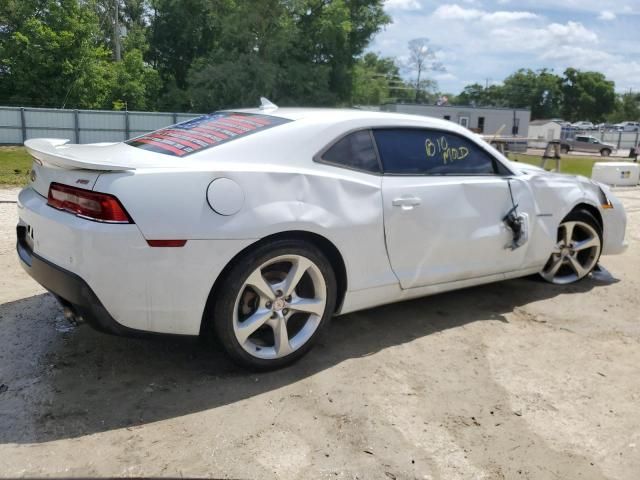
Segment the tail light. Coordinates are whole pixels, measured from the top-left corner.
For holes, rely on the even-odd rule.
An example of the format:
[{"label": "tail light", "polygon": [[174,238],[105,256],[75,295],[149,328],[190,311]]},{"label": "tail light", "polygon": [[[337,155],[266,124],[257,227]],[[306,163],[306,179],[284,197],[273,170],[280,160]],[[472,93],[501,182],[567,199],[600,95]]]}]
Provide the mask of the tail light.
[{"label": "tail light", "polygon": [[80,217],[99,222],[128,224],[134,223],[120,202],[115,196],[83,189],[68,186],[56,183],[51,183],[48,194],[48,199],[47,204],[54,208],[72,213]]}]

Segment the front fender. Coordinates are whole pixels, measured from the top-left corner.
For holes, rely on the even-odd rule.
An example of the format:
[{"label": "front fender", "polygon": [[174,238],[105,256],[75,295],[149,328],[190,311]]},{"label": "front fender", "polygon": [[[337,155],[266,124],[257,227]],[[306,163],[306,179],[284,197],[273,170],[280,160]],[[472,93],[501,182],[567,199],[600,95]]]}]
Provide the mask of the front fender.
[{"label": "front fender", "polygon": [[[546,173],[531,179],[532,185],[535,191],[539,210],[550,232],[555,232],[562,221],[571,211],[581,205],[587,205],[594,209],[598,212],[603,225],[603,255],[623,253],[628,246],[624,240],[626,227],[626,214],[623,206],[607,186],[600,184],[582,176],[575,176]],[[611,208],[606,207],[607,201],[611,203]]]}]

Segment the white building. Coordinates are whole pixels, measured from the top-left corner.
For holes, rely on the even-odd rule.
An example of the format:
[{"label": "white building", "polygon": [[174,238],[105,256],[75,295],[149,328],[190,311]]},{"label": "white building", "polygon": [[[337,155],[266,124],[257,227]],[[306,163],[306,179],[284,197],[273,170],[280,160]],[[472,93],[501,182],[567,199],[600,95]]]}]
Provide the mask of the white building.
[{"label": "white building", "polygon": [[395,103],[382,105],[381,110],[386,111],[421,115],[444,119],[457,123],[477,133],[488,135],[493,135],[499,132],[503,136],[509,136],[526,137],[529,128],[530,110],[526,109],[516,109],[493,107],[482,107],[447,105],[405,104]]},{"label": "white building", "polygon": [[539,148],[545,148],[548,142],[552,140],[560,140],[561,136],[562,126],[559,122],[551,120],[537,120],[530,122],[528,131],[529,145],[530,147]]}]

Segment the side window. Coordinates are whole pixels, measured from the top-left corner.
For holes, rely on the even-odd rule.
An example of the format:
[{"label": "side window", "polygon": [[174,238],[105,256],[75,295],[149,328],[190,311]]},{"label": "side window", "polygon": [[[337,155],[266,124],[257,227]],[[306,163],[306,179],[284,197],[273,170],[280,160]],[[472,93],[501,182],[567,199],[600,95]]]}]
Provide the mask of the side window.
[{"label": "side window", "polygon": [[496,161],[486,152],[471,141],[455,134],[441,131],[416,129],[375,129],[374,135],[385,173],[407,174],[456,175],[484,175],[500,173],[496,169]]},{"label": "side window", "polygon": [[375,149],[369,130],[364,130],[352,133],[341,139],[328,149],[321,157],[322,160],[329,163],[359,170],[362,170],[373,173],[380,173],[378,160]]}]

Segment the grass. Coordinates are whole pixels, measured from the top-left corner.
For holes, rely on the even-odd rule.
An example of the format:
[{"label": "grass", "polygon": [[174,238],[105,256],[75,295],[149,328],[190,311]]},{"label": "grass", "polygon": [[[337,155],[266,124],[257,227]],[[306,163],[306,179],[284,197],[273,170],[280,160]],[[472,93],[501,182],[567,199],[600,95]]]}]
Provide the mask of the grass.
[{"label": "grass", "polygon": [[[610,160],[613,161],[622,161],[618,158],[589,157],[587,156],[573,157],[564,155],[560,161],[560,167],[561,173],[582,175],[589,178],[591,177],[592,169],[594,163]],[[509,153],[509,158],[512,160],[537,166],[541,166],[541,156],[535,155],[515,153]],[[555,160],[551,159],[546,162],[545,169],[550,170],[555,168]]]},{"label": "grass", "polygon": [[29,175],[32,162],[31,158],[26,151],[24,147],[10,146],[6,146],[0,147],[0,185],[22,186],[29,182]]}]

